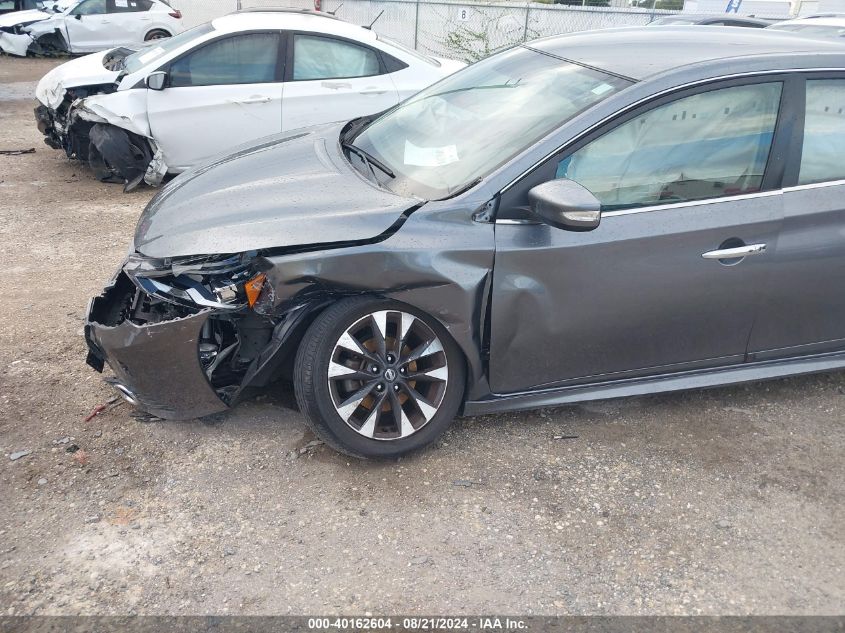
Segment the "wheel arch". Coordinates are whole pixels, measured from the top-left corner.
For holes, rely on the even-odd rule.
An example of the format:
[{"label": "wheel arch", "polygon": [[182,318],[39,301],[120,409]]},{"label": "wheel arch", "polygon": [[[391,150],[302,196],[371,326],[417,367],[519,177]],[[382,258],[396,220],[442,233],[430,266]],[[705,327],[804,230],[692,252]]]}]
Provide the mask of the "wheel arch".
[{"label": "wheel arch", "polygon": [[[464,389],[464,401],[476,393],[473,386],[479,377],[487,384],[483,374],[476,375],[473,371],[481,371],[480,355],[478,349],[463,337],[455,337],[455,328],[431,311],[426,302],[414,302],[413,297],[397,296],[392,293],[369,292],[353,294],[327,291],[305,303],[296,306],[286,313],[281,323],[275,327],[271,342],[245,377],[241,389],[265,386],[279,379],[288,380],[292,378],[293,367],[297,352],[309,327],[329,307],[341,300],[356,297],[364,298],[374,301],[393,301],[400,306],[407,306],[423,313],[438,323],[455,344],[460,353],[466,372],[467,379]],[[477,356],[479,362],[473,365],[473,355]]]},{"label": "wheel arch", "polygon": [[150,36],[155,33],[160,32],[165,34],[165,37],[173,37],[173,33],[169,29],[162,27],[155,26],[147,30],[147,31],[144,35],[144,42],[151,41]]}]

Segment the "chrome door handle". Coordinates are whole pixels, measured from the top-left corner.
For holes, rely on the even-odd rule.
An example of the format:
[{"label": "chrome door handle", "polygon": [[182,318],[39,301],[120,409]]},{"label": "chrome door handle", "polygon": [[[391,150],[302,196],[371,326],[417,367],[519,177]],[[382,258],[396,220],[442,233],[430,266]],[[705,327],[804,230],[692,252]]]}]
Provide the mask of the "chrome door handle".
[{"label": "chrome door handle", "polygon": [[242,104],[258,104],[267,103],[271,101],[271,97],[263,96],[255,96],[247,98],[238,100],[230,100],[229,103]]},{"label": "chrome door handle", "polygon": [[713,250],[703,253],[702,256],[705,259],[714,259],[716,260],[742,258],[748,256],[760,254],[765,252],[767,245],[764,243],[759,243],[730,248]]}]

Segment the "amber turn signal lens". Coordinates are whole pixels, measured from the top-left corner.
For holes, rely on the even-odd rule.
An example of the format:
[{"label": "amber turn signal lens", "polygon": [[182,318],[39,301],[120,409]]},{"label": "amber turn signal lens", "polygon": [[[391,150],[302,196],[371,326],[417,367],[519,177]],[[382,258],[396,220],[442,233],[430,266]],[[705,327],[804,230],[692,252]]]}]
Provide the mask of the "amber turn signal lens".
[{"label": "amber turn signal lens", "polygon": [[245,283],[245,291],[249,307],[253,307],[255,303],[258,299],[266,281],[266,275],[263,273],[259,273]]}]

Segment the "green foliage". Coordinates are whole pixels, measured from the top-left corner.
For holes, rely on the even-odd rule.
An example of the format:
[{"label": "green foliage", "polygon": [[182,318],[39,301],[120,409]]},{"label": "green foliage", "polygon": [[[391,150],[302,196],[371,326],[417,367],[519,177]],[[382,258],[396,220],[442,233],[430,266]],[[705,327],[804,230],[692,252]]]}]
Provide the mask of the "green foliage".
[{"label": "green foliage", "polygon": [[446,34],[444,44],[453,55],[469,63],[481,60],[494,53],[539,36],[537,31],[529,28],[527,32],[523,29],[518,29],[510,36],[496,44],[492,43],[491,31],[497,28],[497,19],[481,15],[481,25],[474,27],[461,24]]}]

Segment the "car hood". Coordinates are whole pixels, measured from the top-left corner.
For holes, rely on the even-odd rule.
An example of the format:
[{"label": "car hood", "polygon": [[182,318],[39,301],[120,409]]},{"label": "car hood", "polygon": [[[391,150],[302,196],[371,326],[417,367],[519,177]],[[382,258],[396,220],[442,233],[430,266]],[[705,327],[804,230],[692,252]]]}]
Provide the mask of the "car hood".
[{"label": "car hood", "polygon": [[185,172],[162,189],[143,212],[136,229],[134,249],[144,255],[159,258],[193,255],[232,253],[259,249],[307,246],[372,239],[390,228],[405,211],[421,203],[419,199],[399,196],[375,186],[358,173],[346,160],[337,142],[343,124],[332,124],[303,129],[263,139],[257,144],[246,146],[204,165]]},{"label": "car hood", "polygon": [[53,16],[49,13],[38,10],[24,10],[0,15],[0,28],[8,27],[12,27],[16,25],[44,20]]},{"label": "car hood", "polygon": [[62,102],[67,89],[76,87],[109,84],[115,82],[120,72],[107,70],[103,64],[105,58],[111,51],[98,52],[71,60],[55,68],[46,74],[39,82],[36,89],[36,98],[43,104],[55,110]]}]

